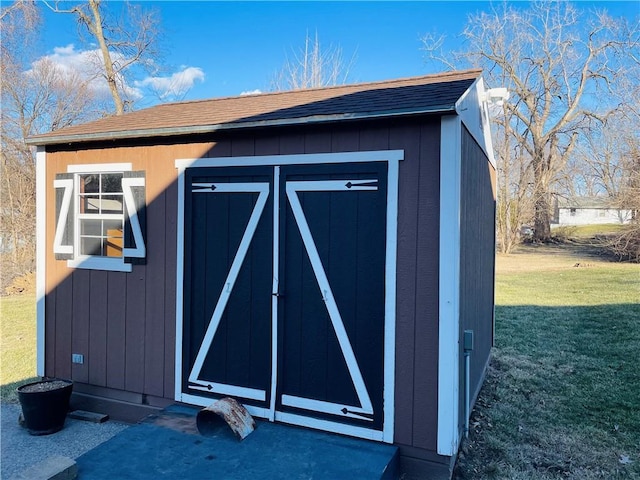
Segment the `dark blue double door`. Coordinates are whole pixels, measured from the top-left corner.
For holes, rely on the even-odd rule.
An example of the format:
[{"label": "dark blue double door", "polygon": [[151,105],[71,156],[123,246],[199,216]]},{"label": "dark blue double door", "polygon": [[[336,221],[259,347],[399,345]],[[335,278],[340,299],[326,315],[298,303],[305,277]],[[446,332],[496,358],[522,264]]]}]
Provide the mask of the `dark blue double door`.
[{"label": "dark blue double door", "polygon": [[350,433],[348,429],[382,431],[383,422],[385,295],[385,259],[387,176],[384,162],[323,165],[304,165],[198,168],[185,170],[185,241],[183,311],[182,392],[206,400],[230,395],[243,403],[253,414],[273,420]]}]

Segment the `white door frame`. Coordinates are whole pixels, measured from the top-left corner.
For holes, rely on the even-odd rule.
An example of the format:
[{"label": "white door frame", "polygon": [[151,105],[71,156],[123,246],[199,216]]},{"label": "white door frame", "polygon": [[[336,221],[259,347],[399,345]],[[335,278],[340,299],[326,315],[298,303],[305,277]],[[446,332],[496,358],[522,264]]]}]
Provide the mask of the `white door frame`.
[{"label": "white door frame", "polygon": [[[383,427],[382,431],[360,427],[288,413],[275,412],[275,368],[272,364],[272,387],[271,404],[269,408],[260,408],[248,406],[250,413],[255,416],[367,439],[393,443],[394,429],[395,357],[396,274],[398,199],[399,162],[404,159],[404,150],[384,150],[376,151],[234,157],[179,159],[175,161],[178,177],[177,259],[176,272],[176,333],[175,356],[175,400],[201,406],[207,406],[211,403],[210,399],[182,392],[183,373],[182,368],[184,247],[185,171],[189,168],[212,167],[274,166],[274,182],[279,178],[279,166],[292,165],[386,162],[388,166],[387,179],[387,211],[385,275],[384,374],[383,405]],[[276,321],[272,321],[272,336],[276,337],[277,329]],[[278,248],[274,246],[274,262],[277,262]],[[274,273],[274,292],[277,292],[277,280]],[[273,306],[272,314],[278,311]],[[273,338],[271,342],[276,342],[277,338]],[[280,188],[274,184],[274,189]],[[274,200],[274,206],[278,206]]]}]

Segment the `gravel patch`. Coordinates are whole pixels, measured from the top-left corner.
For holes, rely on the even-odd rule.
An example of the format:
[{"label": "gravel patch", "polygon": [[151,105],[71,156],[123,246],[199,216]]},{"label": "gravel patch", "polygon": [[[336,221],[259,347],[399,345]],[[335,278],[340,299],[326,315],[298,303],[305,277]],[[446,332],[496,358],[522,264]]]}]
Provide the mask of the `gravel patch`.
[{"label": "gravel patch", "polygon": [[129,425],[109,420],[104,423],[100,424],[67,418],[63,429],[55,434],[40,436],[33,436],[18,424],[18,419],[21,409],[19,404],[11,404],[2,402],[0,406],[0,448],[1,452],[0,461],[0,478],[9,479],[26,469],[41,462],[52,455],[58,455],[75,459],[90,450],[109,439],[127,427]]}]

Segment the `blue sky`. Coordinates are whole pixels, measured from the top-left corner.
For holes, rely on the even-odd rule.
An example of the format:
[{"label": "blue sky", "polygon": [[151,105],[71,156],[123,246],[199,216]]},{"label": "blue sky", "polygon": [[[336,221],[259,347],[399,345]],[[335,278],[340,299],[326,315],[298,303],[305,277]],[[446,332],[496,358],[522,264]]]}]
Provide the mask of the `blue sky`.
[{"label": "blue sky", "polygon": [[[354,58],[349,77],[349,82],[362,82],[421,75],[432,72],[434,68],[425,64],[420,39],[426,32],[447,34],[450,48],[458,48],[460,34],[469,14],[488,8],[489,3],[480,1],[350,2],[267,2],[145,1],[143,7],[158,9],[164,33],[163,77],[165,81],[173,73],[182,72],[183,78],[192,87],[180,97],[186,100],[236,95],[253,90],[269,91],[271,79],[293,50],[302,47],[307,33],[313,35],[317,32],[322,46],[340,46],[346,59]],[[43,19],[42,55],[53,56],[59,60],[81,57],[92,46],[80,43],[74,17],[45,12]],[[620,2],[577,2],[580,8],[605,7],[614,16],[640,17],[640,0]],[[152,84],[160,86],[162,78],[139,80],[138,88]],[[140,102],[139,106],[157,101],[147,98]],[[514,2],[518,6],[526,6],[526,2]]]}]

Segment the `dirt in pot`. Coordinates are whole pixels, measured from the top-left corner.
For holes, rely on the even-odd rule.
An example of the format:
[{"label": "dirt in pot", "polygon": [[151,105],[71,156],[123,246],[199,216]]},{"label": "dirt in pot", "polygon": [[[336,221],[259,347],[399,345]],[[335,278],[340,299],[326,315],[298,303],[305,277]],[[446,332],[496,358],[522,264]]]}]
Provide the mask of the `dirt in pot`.
[{"label": "dirt in pot", "polygon": [[59,389],[68,386],[69,382],[64,381],[60,380],[53,380],[51,381],[46,381],[30,384],[20,387],[20,391],[24,393],[32,393],[48,391]]}]

